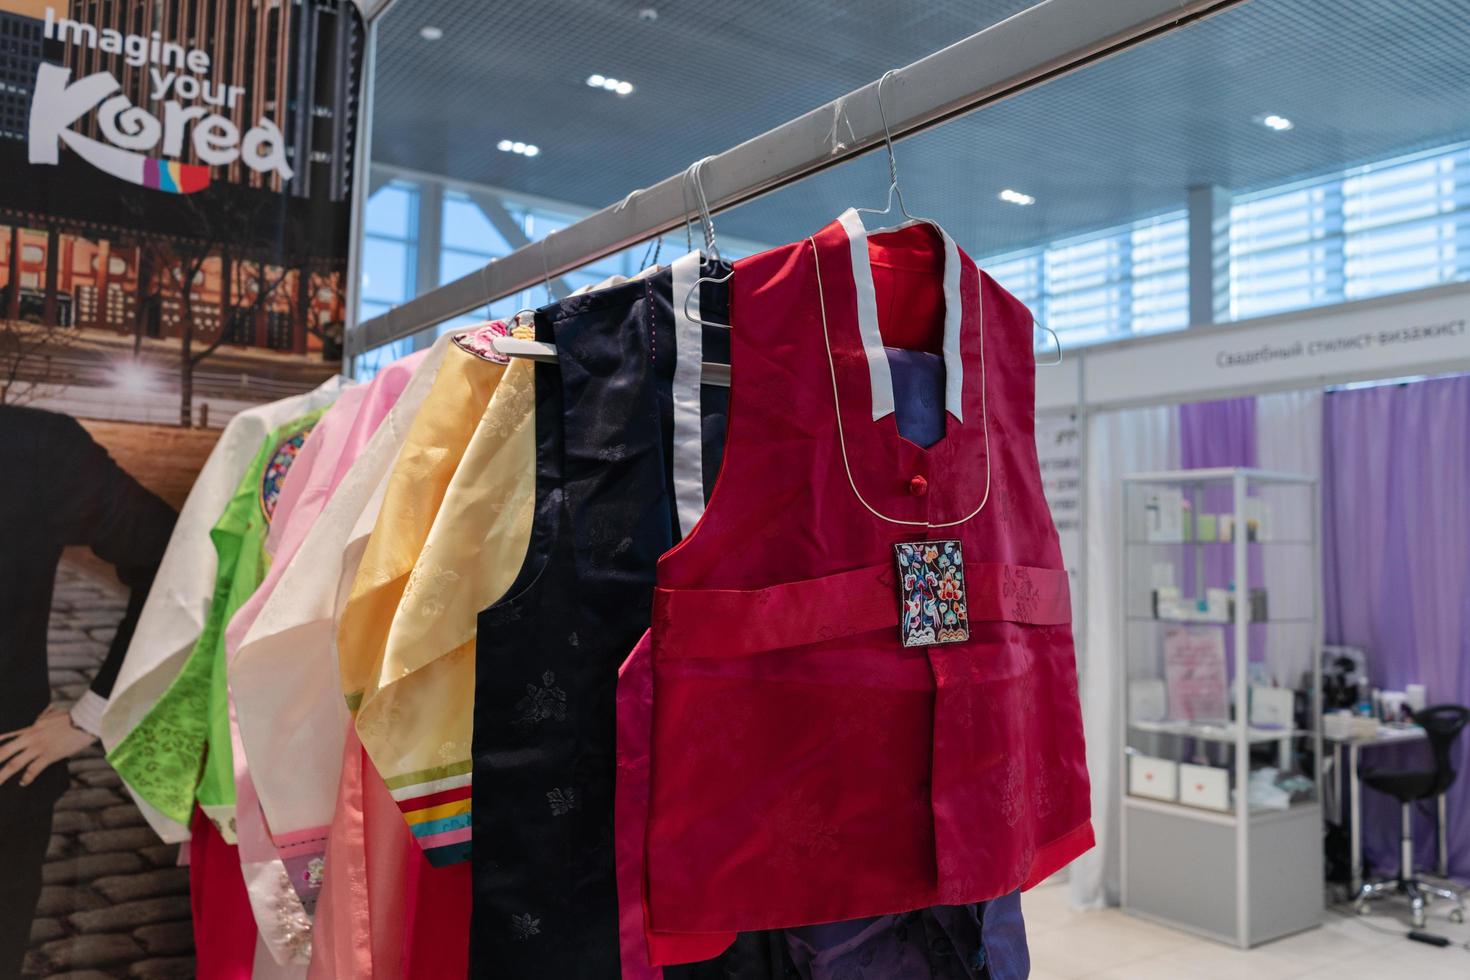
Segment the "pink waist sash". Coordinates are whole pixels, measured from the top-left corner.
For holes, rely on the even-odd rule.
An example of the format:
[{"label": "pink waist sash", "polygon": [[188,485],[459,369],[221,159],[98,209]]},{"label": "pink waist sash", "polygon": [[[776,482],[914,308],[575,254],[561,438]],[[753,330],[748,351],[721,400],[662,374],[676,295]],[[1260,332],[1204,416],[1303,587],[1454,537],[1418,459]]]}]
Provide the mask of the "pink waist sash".
[{"label": "pink waist sash", "polygon": [[[750,590],[694,589],[655,589],[653,616],[658,657],[688,659],[746,656],[890,628],[896,630],[900,613],[895,564],[889,562],[825,576]],[[970,622],[999,621],[1046,626],[1070,623],[1071,611],[1067,571],[998,563],[965,563],[967,605]]]}]

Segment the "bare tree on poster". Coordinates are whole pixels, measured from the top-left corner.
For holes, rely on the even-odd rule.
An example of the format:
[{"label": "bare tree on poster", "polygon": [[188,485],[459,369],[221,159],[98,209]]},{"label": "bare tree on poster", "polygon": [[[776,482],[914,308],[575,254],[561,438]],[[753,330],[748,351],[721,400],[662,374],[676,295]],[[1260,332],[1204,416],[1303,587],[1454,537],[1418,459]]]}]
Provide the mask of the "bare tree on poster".
[{"label": "bare tree on poster", "polygon": [[[231,338],[233,326],[252,322],[258,312],[265,310],[290,273],[284,257],[296,253],[289,243],[276,236],[261,237],[259,229],[282,226],[277,213],[285,209],[284,195],[230,189],[234,192],[189,194],[183,202],[189,214],[188,226],[197,233],[191,238],[151,238],[142,244],[149,255],[152,274],[139,303],[139,339],[147,307],[161,304],[167,288],[178,290],[180,427],[192,427],[193,419],[195,369]],[[204,281],[205,267],[213,257],[221,264],[219,313],[212,324],[201,318],[199,287]]]},{"label": "bare tree on poster", "polygon": [[0,318],[0,404],[26,404],[46,394],[54,394],[67,375],[57,363],[58,355],[74,344],[76,337],[75,331],[67,327],[32,322],[18,319]]},{"label": "bare tree on poster", "polygon": [[35,400],[48,390],[54,394],[56,384],[66,376],[57,363],[57,356],[76,341],[76,332],[56,322],[46,323],[46,316],[27,320],[21,294],[19,257],[22,243],[22,225],[16,217],[8,217],[9,225],[7,229],[9,266],[0,314],[0,404],[22,404]]},{"label": "bare tree on poster", "polygon": [[[335,262],[325,265],[319,261],[308,260],[297,279],[298,287],[297,303],[303,314],[303,319],[306,331],[321,340],[323,347],[323,359],[330,360],[341,359],[345,325],[342,315],[346,304],[343,287],[344,272]],[[317,294],[328,291],[332,297],[333,317],[322,322],[317,322],[308,314]]]}]

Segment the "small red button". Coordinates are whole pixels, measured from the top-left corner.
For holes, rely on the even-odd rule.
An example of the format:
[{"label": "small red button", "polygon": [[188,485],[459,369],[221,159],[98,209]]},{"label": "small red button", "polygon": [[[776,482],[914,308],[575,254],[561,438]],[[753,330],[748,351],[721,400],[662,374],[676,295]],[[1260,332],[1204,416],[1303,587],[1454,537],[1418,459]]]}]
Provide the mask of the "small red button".
[{"label": "small red button", "polygon": [[909,493],[916,497],[925,495],[927,493],[928,483],[924,477],[915,475],[909,483]]}]

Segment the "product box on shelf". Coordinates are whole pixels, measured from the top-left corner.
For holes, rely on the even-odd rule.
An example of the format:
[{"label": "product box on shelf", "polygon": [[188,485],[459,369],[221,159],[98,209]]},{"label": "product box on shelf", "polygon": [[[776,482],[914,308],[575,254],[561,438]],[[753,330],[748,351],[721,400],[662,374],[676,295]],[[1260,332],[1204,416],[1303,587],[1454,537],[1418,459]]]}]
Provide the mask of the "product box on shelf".
[{"label": "product box on shelf", "polygon": [[1226,769],[1209,765],[1180,764],[1178,768],[1179,802],[1193,806],[1224,811],[1230,810],[1229,783],[1229,773]]},{"label": "product box on shelf", "polygon": [[1174,761],[1146,755],[1136,754],[1129,756],[1129,791],[1131,795],[1170,801],[1176,800],[1178,796],[1178,781],[1179,765]]},{"label": "product box on shelf", "polygon": [[1288,729],[1293,728],[1295,692],[1289,688],[1258,686],[1251,686],[1250,691],[1250,724],[1255,727]]},{"label": "product box on shelf", "polygon": [[1167,717],[1167,692],[1164,680],[1159,678],[1148,678],[1129,681],[1129,694],[1130,720],[1134,722],[1161,722]]}]

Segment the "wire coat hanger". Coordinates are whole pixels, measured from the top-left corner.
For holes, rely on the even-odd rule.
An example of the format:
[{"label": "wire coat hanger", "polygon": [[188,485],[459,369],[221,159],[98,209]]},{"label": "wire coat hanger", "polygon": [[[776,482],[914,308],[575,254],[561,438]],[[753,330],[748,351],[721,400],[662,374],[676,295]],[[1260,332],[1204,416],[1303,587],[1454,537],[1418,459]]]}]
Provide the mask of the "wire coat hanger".
[{"label": "wire coat hanger", "polygon": [[1038,359],[1036,362],[1037,366],[1043,366],[1047,367],[1060,365],[1063,360],[1063,350],[1062,343],[1059,336],[1055,330],[1044,324],[1037,322],[1033,320],[1034,326],[1050,334],[1055,341],[1056,349],[1056,356],[1055,360],[1042,361]]},{"label": "wire coat hanger", "polygon": [[878,81],[876,93],[878,108],[883,129],[884,144],[889,165],[890,181],[886,203],[884,209],[866,208],[855,208],[856,213],[863,214],[887,215],[893,211],[895,199],[900,213],[910,221],[923,222],[939,228],[938,223],[932,219],[916,216],[908,211],[899,181],[894,142],[883,99],[883,88],[886,81],[892,76],[898,73],[898,69],[890,69],[882,75]]},{"label": "wire coat hanger", "polygon": [[[899,181],[894,142],[886,115],[886,109],[883,99],[883,85],[899,69],[890,69],[881,76],[877,84],[877,102],[884,133],[884,140],[889,164],[890,180],[887,198],[884,209],[866,208],[853,209],[860,214],[886,215],[891,213],[896,199],[900,213],[910,221],[926,223],[939,230],[939,224],[932,219],[914,215],[908,210]],[[1062,342],[1054,329],[1033,320],[1034,324],[1051,335],[1056,345],[1056,356],[1054,360],[1037,361],[1037,366],[1056,366],[1061,364],[1064,356]]]},{"label": "wire coat hanger", "polygon": [[[707,157],[693,163],[685,172],[685,180],[692,184],[694,200],[705,239],[705,251],[707,256],[718,263],[723,261],[717,244],[712,214],[703,183],[703,169],[713,157]],[[704,283],[719,284],[728,283],[733,276],[733,269],[722,277],[701,277],[695,281],[683,299],[682,307],[685,317],[702,325],[730,329],[730,324],[704,320],[693,315],[690,310],[690,302]]]}]

